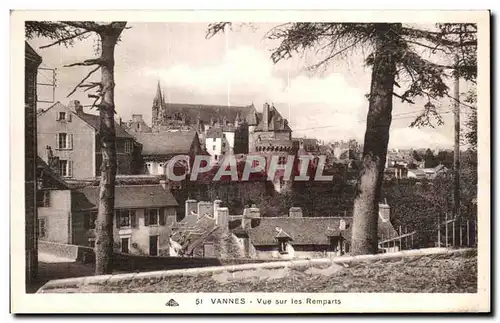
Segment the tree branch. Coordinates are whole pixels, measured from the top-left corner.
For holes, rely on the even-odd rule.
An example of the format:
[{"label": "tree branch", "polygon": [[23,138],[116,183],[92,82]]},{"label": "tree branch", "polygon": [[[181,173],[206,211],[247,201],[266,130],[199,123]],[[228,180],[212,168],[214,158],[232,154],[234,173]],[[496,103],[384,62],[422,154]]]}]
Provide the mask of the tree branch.
[{"label": "tree branch", "polygon": [[95,99],[93,103],[90,108],[97,107],[99,106],[95,104],[97,103],[97,102],[101,97],[101,95],[92,94],[88,94],[89,99],[90,98],[94,98]]},{"label": "tree branch", "polygon": [[402,100],[402,102],[406,102],[405,101],[411,104],[415,104],[415,102],[398,94],[394,92],[392,93],[393,95],[394,96]]},{"label": "tree branch", "polygon": [[40,47],[40,49],[43,49],[51,47],[62,43],[66,43],[68,41],[82,36],[91,32],[88,30],[84,30],[84,31],[62,38],[50,44],[46,45]]},{"label": "tree branch", "polygon": [[99,65],[99,67],[104,64],[104,61],[102,59],[98,58],[95,59],[88,59],[82,62],[73,63],[68,65],[64,65],[64,67],[85,66]]},{"label": "tree branch", "polygon": [[69,26],[82,29],[89,31],[99,32],[103,30],[103,26],[91,21],[63,21],[61,22]]},{"label": "tree branch", "polygon": [[85,78],[83,78],[79,84],[75,86],[75,88],[66,96],[69,97],[76,92],[76,91],[88,78],[100,68],[100,66],[97,66],[89,72]]},{"label": "tree branch", "polygon": [[101,83],[99,82],[91,82],[87,84],[83,84],[78,87],[83,88],[85,88],[84,92],[86,92],[96,87],[101,86]]}]

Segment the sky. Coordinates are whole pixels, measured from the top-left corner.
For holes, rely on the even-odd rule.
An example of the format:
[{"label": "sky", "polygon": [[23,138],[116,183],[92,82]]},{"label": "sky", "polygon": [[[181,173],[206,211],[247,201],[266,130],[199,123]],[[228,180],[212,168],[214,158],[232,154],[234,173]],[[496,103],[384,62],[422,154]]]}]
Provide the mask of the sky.
[{"label": "sky", "polygon": [[[115,104],[118,115],[126,122],[134,114],[142,114],[147,123],[151,125],[151,108],[158,80],[165,93],[167,102],[180,103],[232,105],[255,105],[259,111],[265,102],[272,103],[290,123],[294,137],[304,136],[329,141],[355,139],[362,142],[364,137],[368,102],[365,96],[369,91],[371,69],[364,66],[362,49],[330,63],[326,69],[311,71],[306,68],[321,60],[320,55],[310,52],[274,64],[270,58],[271,51],[278,43],[266,39],[265,35],[275,25],[271,24],[236,25],[230,32],[206,40],[207,23],[129,23],[115,51]],[[453,143],[453,117],[450,102],[443,99],[441,109],[445,124],[439,127],[418,129],[408,127],[426,102],[418,99],[413,106],[394,98],[393,117],[389,144],[389,148],[450,148]],[[79,100],[85,105],[90,105],[93,100],[86,97],[87,93],[79,90],[69,98],[66,97],[90,69],[86,67],[64,67],[64,65],[94,57],[97,43],[93,37],[75,43],[72,47],[56,46],[45,49],[38,48],[50,42],[45,39],[33,39],[28,41],[43,58],[42,68],[57,68],[57,83],[54,100],[66,104],[71,100]],[[39,86],[39,100],[52,100],[52,90],[45,86]],[[49,82],[52,77],[49,71],[39,71],[38,83]],[[51,103],[39,103],[37,108],[48,108]],[[100,77],[97,72],[94,81]]]}]

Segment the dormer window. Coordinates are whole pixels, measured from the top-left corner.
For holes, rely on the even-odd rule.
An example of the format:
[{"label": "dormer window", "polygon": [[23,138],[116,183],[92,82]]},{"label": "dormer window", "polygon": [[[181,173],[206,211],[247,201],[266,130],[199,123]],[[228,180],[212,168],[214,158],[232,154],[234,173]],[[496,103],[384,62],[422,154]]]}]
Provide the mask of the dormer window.
[{"label": "dormer window", "polygon": [[66,112],[59,112],[58,119],[58,120],[63,121],[67,120],[66,119]]},{"label": "dormer window", "polygon": [[287,241],[283,239],[279,239],[281,240],[278,240],[278,245],[280,255],[281,254],[287,254]]}]

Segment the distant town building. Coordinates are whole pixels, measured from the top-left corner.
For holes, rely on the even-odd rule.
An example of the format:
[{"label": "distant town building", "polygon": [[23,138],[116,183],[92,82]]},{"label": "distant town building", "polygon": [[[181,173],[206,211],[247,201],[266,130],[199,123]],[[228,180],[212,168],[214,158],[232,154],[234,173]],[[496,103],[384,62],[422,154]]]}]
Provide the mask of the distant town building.
[{"label": "distant town building", "polygon": [[143,119],[143,118],[142,114],[133,114],[131,120],[127,121],[124,125],[124,126],[129,133],[140,132],[150,133],[152,132],[152,128],[146,124],[146,123]]},{"label": "distant town building", "polygon": [[195,156],[203,153],[197,133],[191,129],[184,131],[169,131],[145,133],[134,133],[135,139],[142,145],[142,154],[143,164],[142,173],[152,175],[165,175],[168,161],[173,157],[179,155],[186,155],[190,157],[186,162],[187,169],[191,170],[191,164]]}]

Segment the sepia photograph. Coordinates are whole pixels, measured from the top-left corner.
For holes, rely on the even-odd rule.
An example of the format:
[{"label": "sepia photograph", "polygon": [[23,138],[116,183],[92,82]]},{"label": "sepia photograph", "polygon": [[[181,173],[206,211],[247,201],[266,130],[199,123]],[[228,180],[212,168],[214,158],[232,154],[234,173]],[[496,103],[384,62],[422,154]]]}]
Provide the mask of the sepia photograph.
[{"label": "sepia photograph", "polygon": [[[369,12],[225,12],[104,13],[90,14],[17,11],[11,13],[13,69],[12,127],[10,132],[24,139],[24,146],[11,145],[12,204],[11,253],[13,311],[65,312],[63,304],[79,312],[144,311],[195,313],[254,312],[399,312],[403,311],[490,312],[490,156],[489,11]],[[130,307],[119,301],[124,293],[157,301]],[[116,303],[106,308],[95,299],[89,307],[77,296],[90,293]],[[380,306],[384,296],[395,301],[390,303]],[[39,302],[45,300],[51,305],[43,310]]]}]

